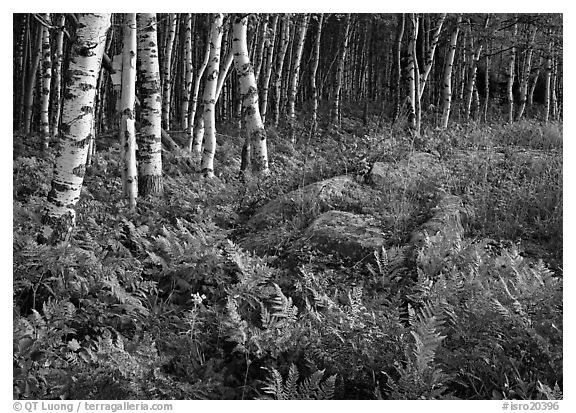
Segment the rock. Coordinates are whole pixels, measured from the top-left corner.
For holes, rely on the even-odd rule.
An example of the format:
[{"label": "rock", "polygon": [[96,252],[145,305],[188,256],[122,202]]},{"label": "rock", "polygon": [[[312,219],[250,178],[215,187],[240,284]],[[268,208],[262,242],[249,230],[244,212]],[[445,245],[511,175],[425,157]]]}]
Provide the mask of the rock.
[{"label": "rock", "polygon": [[409,157],[398,162],[375,162],[367,177],[367,181],[379,189],[398,190],[411,187],[424,179],[433,178],[442,172],[442,169],[438,158],[430,153],[418,152],[414,152]]},{"label": "rock", "polygon": [[427,236],[433,236],[440,232],[452,232],[457,238],[462,238],[464,231],[462,224],[462,220],[467,218],[461,199],[457,196],[448,194],[444,194],[440,199],[433,211],[432,217],[411,234],[410,243],[414,244],[418,244]]},{"label": "rock", "polygon": [[373,217],[366,215],[360,215],[342,211],[334,210],[322,214],[306,229],[304,236],[295,243],[296,248],[305,244],[310,245],[325,253],[356,261],[366,260],[371,261],[375,252],[385,245],[388,239],[385,233]]},{"label": "rock", "polygon": [[305,216],[313,219],[325,211],[335,209],[361,209],[367,198],[367,190],[352,177],[346,175],[335,177],[308,185],[279,197],[260,208],[247,222],[249,227],[255,230],[277,226],[283,220],[299,215]]}]

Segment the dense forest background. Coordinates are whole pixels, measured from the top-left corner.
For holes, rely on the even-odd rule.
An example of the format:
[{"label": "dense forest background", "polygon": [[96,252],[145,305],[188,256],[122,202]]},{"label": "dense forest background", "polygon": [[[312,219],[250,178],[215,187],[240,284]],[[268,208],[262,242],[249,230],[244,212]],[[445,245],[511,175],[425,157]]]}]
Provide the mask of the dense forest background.
[{"label": "dense forest background", "polygon": [[505,14],[195,13],[13,13],[13,334],[14,397],[21,399],[254,399],[561,399],[563,390],[562,343],[563,214],[562,203],[563,37],[562,14]]}]

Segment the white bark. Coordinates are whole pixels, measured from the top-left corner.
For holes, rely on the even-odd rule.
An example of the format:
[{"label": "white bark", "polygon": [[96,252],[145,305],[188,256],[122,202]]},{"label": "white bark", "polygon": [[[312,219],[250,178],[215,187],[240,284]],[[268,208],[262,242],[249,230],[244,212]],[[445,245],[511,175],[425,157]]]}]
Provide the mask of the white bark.
[{"label": "white bark", "polygon": [[264,76],[261,83],[262,84],[260,106],[260,110],[263,123],[265,122],[265,118],[267,107],[268,93],[272,70],[274,58],[275,41],[279,18],[277,14],[272,17],[271,27],[272,33],[272,37],[270,40],[267,51],[267,56],[266,65],[265,69]]},{"label": "white bark", "polygon": [[340,94],[343,82],[343,77],[346,54],[348,48],[350,24],[351,18],[350,14],[348,13],[345,18],[345,24],[342,41],[342,50],[340,55],[338,64],[336,72],[336,79],[334,93],[334,97],[333,118],[332,122],[335,124],[339,124],[340,116]]},{"label": "white bark", "polygon": [[295,129],[295,103],[300,71],[300,66],[309,17],[309,15],[305,14],[301,16],[301,18],[296,29],[296,34],[295,39],[296,47],[289,86],[288,93],[288,106],[287,115],[290,127],[290,139],[293,144],[296,140]]},{"label": "white bark", "polygon": [[43,28],[41,27],[38,31],[36,38],[36,42],[32,51],[33,57],[30,64],[29,75],[26,80],[26,93],[24,99],[24,111],[23,130],[24,134],[29,134],[31,131],[31,127],[34,97],[34,93],[36,85],[36,80],[40,59],[42,52]]},{"label": "white bark", "polygon": [[452,93],[451,86],[452,72],[459,30],[459,25],[461,21],[461,16],[460,13],[457,17],[450,39],[449,48],[446,59],[443,76],[442,109],[441,128],[447,128],[450,114]]},{"label": "white bark", "polygon": [[[53,79],[53,95],[52,100],[53,104],[51,124],[52,130],[52,137],[55,138],[58,133],[61,109],[60,98],[61,100],[61,75],[63,56],[63,46],[64,30],[62,29],[58,31],[56,38],[56,44],[54,56]],[[59,17],[57,25],[60,29],[64,27],[66,16],[63,12]]]},{"label": "white bark", "polygon": [[408,120],[410,128],[415,131],[417,130],[417,110],[416,106],[417,102],[416,100],[419,95],[416,79],[418,75],[416,68],[416,41],[418,33],[418,17],[413,13],[409,13],[409,19],[411,23],[411,28],[408,46],[408,56],[409,56],[407,72],[408,72],[407,78],[408,82],[408,95],[409,111]]},{"label": "white bark", "polygon": [[182,130],[188,130],[189,127],[194,121],[189,119],[189,107],[192,87],[193,73],[192,50],[192,14],[188,12],[185,16],[185,25],[184,58],[184,89],[181,108],[182,117],[181,126]]},{"label": "white bark", "polygon": [[[552,40],[550,40],[548,46],[548,55],[546,59],[545,76],[544,78],[545,90],[544,119],[544,123],[548,123],[549,119],[550,110],[551,90],[551,84],[552,66],[553,62],[552,58],[553,44]],[[550,37],[550,31],[549,34]]]},{"label": "white bark", "polygon": [[[477,41],[476,48],[474,49],[471,23],[469,19],[470,35],[469,33],[470,49],[470,57],[467,82],[465,90],[464,115],[466,119],[469,119],[471,112],[476,79],[477,65],[481,55],[483,47],[483,39],[478,39]],[[484,30],[488,27],[490,16],[485,17]]]},{"label": "white bark", "polygon": [[312,110],[312,122],[310,136],[314,136],[316,130],[317,124],[318,95],[316,83],[317,70],[319,62],[320,48],[320,43],[324,16],[321,12],[318,17],[318,25],[314,44],[312,61],[311,76],[311,88],[313,105]]},{"label": "white bark", "polygon": [[213,13],[210,34],[210,55],[205,84],[203,99],[204,110],[203,111],[203,117],[205,130],[204,145],[201,164],[202,173],[208,178],[214,178],[214,156],[216,148],[216,132],[215,117],[216,89],[219,71],[220,53],[221,50],[223,13]]},{"label": "white bark", "polygon": [[160,76],[157,35],[157,25],[155,13],[143,13],[138,15],[138,58],[140,62],[140,71],[142,80],[139,90],[141,113],[141,126],[138,138],[138,191],[143,196],[151,195],[156,196],[163,194],[162,166],[161,149],[162,149],[161,104]]},{"label": "white bark", "polygon": [[516,116],[516,120],[520,120],[522,117],[526,106],[530,76],[532,64],[532,58],[534,43],[537,31],[537,26],[533,25],[531,32],[529,42],[525,55],[524,66],[521,80],[520,85],[520,100],[518,110]]},{"label": "white bark", "polygon": [[[52,73],[51,50],[49,28],[42,26],[42,53],[41,76],[40,103],[40,130],[43,140],[43,147],[48,149],[50,132],[49,115],[50,93]],[[50,13],[42,15],[46,22],[50,23]]]},{"label": "white bark", "polygon": [[512,47],[510,51],[507,78],[507,91],[508,113],[508,122],[511,124],[514,120],[514,102],[513,87],[515,76],[515,71],[516,49],[515,45],[518,27],[516,22],[513,27],[512,42]]},{"label": "white bark", "polygon": [[132,210],[136,208],[137,186],[136,152],[135,129],[135,117],[134,113],[135,97],[136,71],[137,44],[136,27],[136,13],[127,13],[124,15],[123,38],[122,71],[122,87],[120,107],[121,117],[120,137],[123,178],[123,192],[128,201],[128,207]]},{"label": "white bark", "polygon": [[93,110],[96,91],[97,77],[100,70],[107,30],[110,26],[110,14],[79,14],[78,18],[79,24],[76,30],[76,40],[71,48],[65,97],[63,104],[60,147],[56,157],[53,176],[42,221],[43,225],[40,238],[51,243],[61,243],[68,239],[75,224],[75,205],[79,199],[85,171],[85,165],[92,121],[94,114]]},{"label": "white bark", "polygon": [[[282,19],[282,28],[279,46],[279,52],[277,58],[274,82],[275,96],[275,101],[273,109],[273,124],[277,127],[279,123],[280,113],[281,88],[282,82],[282,73],[286,54],[289,42],[290,20],[290,14],[285,14]],[[265,111],[262,112],[266,115]]]},{"label": "white bark", "polygon": [[439,39],[442,27],[446,17],[446,13],[442,13],[439,19],[431,40],[430,47],[427,53],[425,64],[423,71],[420,78],[420,86],[419,99],[422,99],[427,80],[429,76],[433,64],[435,52]]},{"label": "white bark", "polygon": [[[204,58],[195,76],[194,86],[191,98],[191,106],[190,110],[189,123],[187,131],[188,137],[188,151],[192,152],[195,157],[199,156],[201,151],[202,139],[200,138],[199,142],[195,139],[196,133],[194,124],[196,115],[200,82],[208,63],[210,55],[210,43],[207,41]],[[202,132],[204,129],[202,125]]]},{"label": "white bark", "polygon": [[169,13],[169,24],[167,42],[163,70],[163,80],[162,115],[162,123],[164,129],[169,130],[170,128],[170,116],[171,92],[172,88],[171,81],[171,73],[172,53],[176,32],[176,13]]},{"label": "white bark", "polygon": [[252,64],[249,59],[246,36],[248,21],[247,17],[241,18],[238,16],[234,18],[233,29],[233,49],[235,68],[238,74],[240,83],[240,93],[242,101],[242,111],[244,114],[244,123],[246,127],[250,144],[251,150],[250,158],[252,163],[253,171],[258,174],[265,175],[269,173],[266,139],[266,132],[260,116],[258,101],[258,92]]},{"label": "white bark", "polygon": [[[195,123],[193,136],[192,143],[192,150],[191,150],[194,160],[200,156],[204,135],[205,130],[204,125],[204,121],[203,116],[198,116]],[[230,52],[227,57],[225,62],[220,71],[218,77],[215,94],[215,102],[217,102],[219,98],[226,77],[231,65],[233,61],[233,54],[234,53]],[[209,47],[207,53],[206,57],[210,56],[209,55]],[[203,104],[200,109],[203,111]]]},{"label": "white bark", "polygon": [[254,75],[257,82],[258,82],[259,76],[261,70],[263,57],[264,48],[266,41],[265,42],[266,33],[268,29],[268,14],[264,13],[260,18],[260,24],[258,28],[258,32],[257,36],[255,40],[257,44],[254,56]]}]

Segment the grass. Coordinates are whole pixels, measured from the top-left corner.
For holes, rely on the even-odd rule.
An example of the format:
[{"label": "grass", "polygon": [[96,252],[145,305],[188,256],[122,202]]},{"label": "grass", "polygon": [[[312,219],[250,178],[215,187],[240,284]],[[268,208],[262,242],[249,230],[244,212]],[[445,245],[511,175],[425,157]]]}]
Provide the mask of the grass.
[{"label": "grass", "polygon": [[[562,125],[524,121],[509,125],[453,125],[447,130],[426,129],[421,140],[410,137],[402,128],[344,117],[342,128],[321,129],[316,137],[289,144],[283,127],[269,130],[269,144],[272,172],[265,180],[240,179],[237,171],[242,141],[233,123],[219,125],[216,179],[206,181],[182,153],[164,153],[165,198],[140,200],[136,213],[126,212],[121,197],[118,152],[105,143],[88,169],[78,212],[78,227],[71,247],[55,249],[34,244],[41,208],[49,188],[53,157],[36,150],[25,139],[18,142],[14,163],[15,384],[18,398],[74,397],[79,398],[129,397],[140,398],[263,398],[263,384],[271,383],[265,372],[273,372],[277,380],[300,371],[301,383],[325,370],[324,378],[337,375],[333,391],[336,398],[427,398],[561,397],[561,367],[562,183]],[[321,211],[301,203],[287,219],[278,221],[269,232],[257,232],[260,258],[232,244],[253,231],[244,224],[261,206],[304,185],[344,174],[353,175],[364,191],[359,202],[338,206],[377,216],[384,230],[392,233],[386,255],[378,256],[377,266],[355,265],[308,248],[293,251],[293,242]],[[440,234],[422,246],[411,266],[401,266],[404,246],[411,232],[431,216],[430,208],[441,193],[460,195],[469,213],[464,240]],[[396,171],[393,184],[378,191],[363,181],[370,164],[383,161]],[[437,166],[415,173],[406,167],[407,160],[423,151],[438,159]],[[484,362],[491,357],[496,369]]]}]

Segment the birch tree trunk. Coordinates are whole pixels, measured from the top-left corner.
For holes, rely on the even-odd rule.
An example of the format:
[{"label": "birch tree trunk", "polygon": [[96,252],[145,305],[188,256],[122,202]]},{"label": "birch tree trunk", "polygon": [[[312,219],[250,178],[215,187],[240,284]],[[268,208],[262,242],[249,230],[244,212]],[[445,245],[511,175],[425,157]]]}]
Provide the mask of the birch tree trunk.
[{"label": "birch tree trunk", "polygon": [[401,98],[401,86],[402,72],[401,57],[402,41],[405,25],[405,17],[404,13],[397,13],[397,27],[394,45],[394,60],[395,70],[394,72],[395,76],[394,80],[395,96],[393,118],[393,124],[397,121],[400,114]]},{"label": "birch tree trunk", "polygon": [[[282,78],[284,62],[289,43],[290,17],[288,14],[284,14],[282,21],[282,29],[279,44],[279,52],[277,58],[274,83],[275,95],[275,99],[273,111],[273,123],[275,127],[278,127],[280,115],[281,93]],[[266,113],[264,110],[264,116]]]},{"label": "birch tree trunk", "polygon": [[63,13],[58,16],[57,25],[59,29],[56,38],[56,43],[54,55],[53,78],[52,112],[51,122],[52,130],[52,137],[55,139],[58,133],[61,109],[61,77],[63,57],[64,31],[64,27],[66,15]]},{"label": "birch tree trunk", "polygon": [[302,55],[309,17],[307,14],[303,14],[299,20],[296,30],[296,34],[295,39],[296,47],[289,87],[288,92],[288,108],[287,113],[290,129],[290,141],[294,144],[296,140],[296,135],[295,131],[296,127],[295,110],[295,103],[300,71],[300,63]]},{"label": "birch tree trunk", "polygon": [[[49,28],[42,26],[42,54],[41,77],[40,100],[40,131],[42,138],[43,149],[47,149],[49,145],[50,131],[49,114],[50,96],[52,73],[52,69],[51,50]],[[50,23],[50,13],[46,13],[42,15],[46,22]]]},{"label": "birch tree trunk", "polygon": [[138,176],[137,178],[136,157],[135,116],[134,109],[135,101],[137,42],[136,13],[124,13],[123,38],[122,67],[122,86],[120,108],[121,114],[120,137],[122,166],[123,190],[123,194],[127,200],[129,209],[134,210],[136,206]]},{"label": "birch tree trunk", "polygon": [[449,47],[446,59],[443,76],[442,103],[442,111],[441,128],[447,128],[450,114],[452,97],[451,83],[454,58],[456,51],[457,42],[459,30],[459,25],[461,21],[461,16],[459,13],[456,18],[454,26],[451,33]]},{"label": "birch tree trunk", "polygon": [[446,13],[443,13],[439,18],[438,22],[431,39],[430,44],[427,50],[425,62],[422,73],[420,77],[420,83],[419,100],[421,101],[423,96],[425,87],[427,83],[427,80],[431,71],[433,64],[435,52],[440,36],[441,30],[446,17]]},{"label": "birch tree trunk", "polygon": [[54,244],[64,243],[68,240],[75,225],[76,214],[74,208],[79,199],[85,171],[85,165],[92,119],[94,115],[93,109],[96,91],[97,76],[100,70],[107,30],[110,26],[110,14],[80,14],[78,18],[79,24],[76,30],[76,39],[71,48],[69,66],[67,70],[67,79],[65,97],[63,104],[60,146],[56,156],[51,188],[42,217],[42,226],[38,241]]},{"label": "birch tree trunk", "polygon": [[31,131],[32,114],[33,110],[34,93],[36,85],[36,78],[42,50],[43,33],[44,27],[40,25],[37,29],[36,41],[32,52],[33,56],[30,67],[30,72],[26,80],[26,92],[24,100],[24,111],[23,132],[28,135]]},{"label": "birch tree trunk", "polygon": [[334,103],[332,117],[332,123],[338,125],[340,122],[341,115],[340,100],[340,95],[342,87],[343,80],[343,76],[346,54],[348,48],[349,34],[351,22],[351,16],[349,12],[345,18],[344,29],[343,34],[341,54],[340,54],[337,68],[336,73],[336,79],[334,91]]},{"label": "birch tree trunk", "polygon": [[269,91],[269,87],[274,59],[275,41],[279,17],[277,13],[272,16],[271,28],[272,34],[267,51],[267,57],[265,70],[263,79],[262,80],[261,98],[260,105],[260,110],[263,124],[265,121]]},{"label": "birch tree trunk", "polygon": [[171,97],[172,88],[171,81],[172,52],[175,38],[176,36],[176,13],[170,13],[166,48],[165,49],[165,57],[163,69],[163,82],[162,109],[162,125],[164,129],[169,130],[170,128],[170,119]]},{"label": "birch tree trunk", "polygon": [[407,70],[408,92],[408,101],[409,107],[408,122],[410,127],[413,131],[417,131],[418,126],[417,117],[417,100],[419,93],[416,82],[416,79],[419,75],[416,69],[417,62],[416,51],[416,41],[418,34],[418,17],[413,13],[409,13],[409,21],[411,22],[408,49],[408,63]]},{"label": "birch tree trunk", "polygon": [[233,24],[233,49],[235,69],[237,71],[240,83],[240,93],[242,101],[242,110],[244,117],[244,122],[248,135],[246,139],[249,145],[245,145],[245,150],[250,152],[250,158],[252,162],[252,170],[258,175],[267,175],[269,171],[266,140],[267,136],[265,128],[260,116],[258,101],[258,92],[252,64],[250,63],[246,39],[248,21],[248,17],[235,16]]},{"label": "birch tree trunk", "polygon": [[[471,28],[471,23],[469,19],[470,32],[469,34],[470,44],[470,58],[468,72],[468,77],[465,90],[464,109],[464,115],[465,119],[469,119],[471,112],[473,96],[475,85],[477,68],[477,64],[481,55],[483,47],[483,40],[478,38],[477,44],[474,50],[473,39]],[[484,30],[488,27],[490,16],[485,17]]]},{"label": "birch tree trunk", "polygon": [[139,89],[139,98],[141,110],[141,123],[140,134],[138,138],[138,192],[143,196],[160,196],[163,192],[162,164],[161,151],[162,147],[161,106],[160,72],[159,65],[156,15],[152,13],[143,13],[138,15],[138,49],[137,53],[140,64],[141,81]]},{"label": "birch tree trunk", "polygon": [[525,110],[528,92],[528,86],[530,78],[531,69],[532,65],[532,57],[535,39],[537,30],[537,26],[534,25],[531,31],[528,46],[525,52],[525,56],[522,75],[520,83],[520,97],[519,106],[516,115],[516,119],[517,121],[521,119]]},{"label": "birch tree trunk", "polygon": [[[205,130],[203,116],[198,116],[195,123],[192,146],[192,153],[194,159],[198,158],[201,153],[202,144]],[[224,64],[219,72],[217,81],[214,101],[217,102],[221,93],[227,74],[233,61],[233,52],[231,51],[228,55]],[[204,113],[204,106],[202,103],[201,108],[201,112]],[[208,52],[207,56],[209,56],[209,43],[208,46]],[[225,106],[225,102],[222,102],[222,106]]]},{"label": "birch tree trunk", "polygon": [[[206,41],[206,48],[203,60],[195,76],[194,85],[191,98],[191,105],[189,117],[189,124],[187,129],[188,141],[188,145],[187,149],[196,157],[200,156],[202,140],[200,139],[199,141],[194,139],[196,127],[194,123],[195,121],[198,102],[198,97],[201,80],[208,63],[210,55],[210,43]],[[197,122],[203,122],[203,116],[198,116]],[[202,131],[204,130],[202,124]]]},{"label": "birch tree trunk", "polygon": [[[545,90],[544,94],[545,98],[544,111],[544,122],[548,123],[549,119],[550,107],[551,87],[552,63],[552,57],[553,43],[550,39],[548,46],[548,55],[546,59],[545,76]],[[549,34],[550,37],[550,31]]]},{"label": "birch tree trunk", "polygon": [[483,116],[484,122],[487,122],[488,110],[490,95],[490,65],[491,61],[490,58],[491,46],[489,51],[488,49],[488,54],[485,61],[485,76],[484,93],[484,97]]},{"label": "birch tree trunk", "polygon": [[541,58],[540,56],[538,65],[533,71],[533,73],[531,77],[531,81],[527,98],[527,103],[530,108],[532,108],[533,104],[533,98],[540,74],[541,68],[543,61],[542,56]]},{"label": "birch tree trunk", "polygon": [[512,124],[514,120],[514,104],[513,87],[515,76],[515,69],[516,49],[515,45],[518,27],[517,22],[513,26],[513,38],[512,40],[513,44],[510,51],[509,58],[508,70],[507,75],[507,90],[508,114],[508,123]]},{"label": "birch tree trunk", "polygon": [[188,12],[185,16],[184,51],[184,88],[181,109],[182,116],[181,127],[184,130],[188,130],[189,126],[193,123],[193,120],[189,120],[189,107],[191,95],[193,75],[192,44],[192,14]]},{"label": "birch tree trunk", "polygon": [[214,178],[214,157],[216,145],[215,110],[216,97],[215,95],[219,71],[220,53],[222,39],[223,25],[223,17],[222,13],[214,13],[212,19],[210,33],[210,55],[207,75],[205,83],[203,99],[203,117],[205,130],[204,147],[202,157],[201,166],[202,172],[206,178]]},{"label": "birch tree trunk", "polygon": [[[23,100],[25,93],[25,77],[27,62],[28,39],[29,33],[29,14],[22,14],[20,22],[20,31],[17,43],[17,48],[15,52],[16,58],[16,65],[13,70],[13,86],[14,91],[13,96],[13,126],[14,130],[20,129],[23,115]],[[14,20],[17,16],[17,14],[13,14],[13,24],[17,24]]]},{"label": "birch tree trunk", "polygon": [[258,34],[256,38],[257,44],[254,56],[254,75],[257,83],[258,81],[263,61],[264,49],[266,42],[266,35],[268,28],[268,14],[264,13],[260,18],[260,24],[258,28]]},{"label": "birch tree trunk", "polygon": [[315,133],[317,125],[318,98],[317,87],[316,85],[317,79],[316,79],[319,62],[322,28],[323,24],[324,16],[321,12],[318,17],[318,25],[314,44],[312,60],[311,73],[311,81],[312,103],[312,116],[310,136],[313,137]]}]

